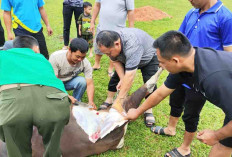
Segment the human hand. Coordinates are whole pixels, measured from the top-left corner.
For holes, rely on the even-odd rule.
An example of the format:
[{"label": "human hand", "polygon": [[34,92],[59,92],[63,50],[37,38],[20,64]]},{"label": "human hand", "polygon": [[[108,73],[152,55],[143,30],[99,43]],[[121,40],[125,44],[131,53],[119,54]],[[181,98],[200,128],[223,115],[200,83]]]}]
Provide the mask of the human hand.
[{"label": "human hand", "polygon": [[207,130],[209,129],[205,130],[204,130],[197,133],[197,139],[206,144],[212,146],[219,142],[215,133],[215,131],[211,130]]},{"label": "human hand", "polygon": [[53,33],[53,31],[49,25],[46,27],[47,29],[48,36],[51,36]]},{"label": "human hand", "polygon": [[119,91],[121,87],[121,81],[119,81],[118,85],[116,87],[117,91]]},{"label": "human hand", "polygon": [[94,102],[89,102],[88,104],[93,107],[94,110],[98,109],[97,108]]},{"label": "human hand", "polygon": [[69,98],[71,102],[71,104],[73,104],[78,100],[76,99],[72,96],[68,95]]},{"label": "human hand", "polygon": [[12,32],[8,32],[7,36],[8,34],[8,40],[13,40],[14,38],[14,36]]},{"label": "human hand", "polygon": [[138,110],[134,108],[133,108],[129,109],[129,111],[127,112],[127,116],[124,118],[127,120],[136,120],[139,116]]}]

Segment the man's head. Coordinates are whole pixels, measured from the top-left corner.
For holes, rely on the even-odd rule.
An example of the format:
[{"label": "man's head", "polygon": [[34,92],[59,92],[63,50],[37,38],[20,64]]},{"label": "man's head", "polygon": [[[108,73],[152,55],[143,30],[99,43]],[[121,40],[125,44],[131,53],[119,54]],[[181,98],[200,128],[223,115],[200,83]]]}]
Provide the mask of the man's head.
[{"label": "man's head", "polygon": [[89,46],[86,40],[85,40],[81,38],[76,38],[72,39],[72,40],[70,44],[68,52],[70,53],[70,61],[74,64],[75,64],[82,61],[86,56],[86,54],[88,51]]},{"label": "man's head", "polygon": [[85,2],[83,3],[84,13],[88,15],[91,14],[92,8],[92,4],[88,2]]},{"label": "man's head", "polygon": [[33,37],[31,36],[17,36],[13,41],[13,47],[16,48],[29,48],[33,50],[34,52],[39,53],[40,53],[38,41]]},{"label": "man's head", "polygon": [[120,54],[121,50],[121,42],[120,37],[118,33],[114,31],[112,31],[104,30],[106,31],[102,31],[97,35],[96,42],[101,52],[105,54],[111,58],[115,58],[116,57]]},{"label": "man's head", "polygon": [[175,31],[169,31],[165,33],[156,40],[153,45],[157,50],[157,56],[160,63],[160,66],[167,70],[171,73],[177,73],[182,71],[183,67],[183,63],[185,63],[187,57],[191,55],[192,53],[192,47],[189,41],[181,32]]}]

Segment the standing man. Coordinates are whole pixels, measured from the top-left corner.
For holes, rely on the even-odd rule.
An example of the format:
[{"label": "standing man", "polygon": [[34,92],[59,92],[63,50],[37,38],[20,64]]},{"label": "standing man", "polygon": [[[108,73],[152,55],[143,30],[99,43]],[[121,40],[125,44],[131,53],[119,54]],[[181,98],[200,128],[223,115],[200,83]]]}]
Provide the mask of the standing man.
[{"label": "standing man", "polygon": [[[182,33],[175,31],[169,31],[160,37],[154,42],[154,46],[157,50],[157,56],[160,63],[160,66],[170,72],[170,73],[163,85],[158,88],[138,109],[130,109],[127,114],[127,119],[132,120],[136,119],[141,114],[148,109],[157,105],[177,88],[183,84],[189,85],[189,90],[199,93],[212,103],[222,109],[225,114],[225,118],[223,127],[215,131],[209,130],[200,131],[197,136],[198,139],[205,144],[213,146],[209,155],[209,157],[230,157],[232,152],[232,90],[231,92],[232,84],[232,65],[231,67],[232,54],[224,51],[220,51],[209,48],[204,48],[192,47],[189,41]],[[177,149],[174,149],[164,156],[171,157],[190,157],[190,153],[186,155],[181,155]],[[198,107],[194,108],[188,108],[189,112],[196,112]]]},{"label": "standing man", "polygon": [[[208,47],[213,48],[217,50],[222,50],[232,52],[232,37],[231,33],[232,27],[232,15],[231,11],[226,8],[220,0],[193,0],[189,2],[196,8],[190,10],[185,17],[179,30],[188,38],[193,46],[204,47]],[[172,135],[172,136],[176,134],[176,126],[179,118],[184,110],[183,120],[185,124],[185,129],[184,140],[181,146],[177,148],[177,151],[184,156],[185,155],[190,153],[190,145],[194,137],[197,127],[199,119],[199,115],[202,108],[206,100],[201,94],[194,92],[187,87],[184,83],[176,89],[170,96],[170,103],[171,109],[169,122],[167,127],[163,128],[158,125],[151,130],[157,134],[168,135]],[[193,109],[197,112],[192,112]]]},{"label": "standing man", "polygon": [[[129,28],[130,27],[134,27],[134,0],[116,0],[112,1],[106,0],[96,0],[93,10],[93,15],[92,17],[90,29],[91,29],[93,34],[95,33],[95,22],[98,15],[99,13],[99,23],[97,27],[97,31],[96,34],[103,30],[111,30],[116,31],[122,28],[126,28],[126,20],[128,15]],[[100,69],[100,61],[103,54],[98,48],[98,47],[95,40],[94,43],[94,50],[96,54],[95,57],[95,63],[93,67],[94,71]],[[110,64],[108,70],[108,75],[111,77],[113,73],[113,64],[110,60]]]},{"label": "standing man", "polygon": [[[3,16],[5,24],[8,37],[8,40],[12,40],[14,37],[11,31],[12,27],[14,32],[15,36],[29,35],[32,36],[37,39],[38,43],[39,43],[40,53],[45,56],[48,60],[49,56],[43,31],[43,28],[41,22],[41,18],[42,18],[46,26],[47,30],[49,36],[51,36],[53,32],[50,26],[44,7],[43,7],[45,3],[44,0],[29,0],[31,1],[25,0],[2,0],[1,3],[1,9],[4,10]],[[13,9],[13,12],[10,11]]]},{"label": "standing man", "polygon": [[4,45],[5,41],[4,30],[1,23],[1,19],[0,21],[0,47],[2,47]]},{"label": "standing man", "polygon": [[[137,69],[141,69],[142,74],[144,83],[148,80],[157,72],[158,68],[158,62],[156,54],[156,50],[152,46],[154,39],[149,35],[145,32],[139,29],[131,28],[124,28],[117,32],[113,31],[102,31],[97,35],[96,42],[100,51],[108,56],[113,62],[116,71],[114,75],[112,76],[108,86],[108,94],[107,98],[104,103],[99,108],[102,109],[109,107],[109,105],[113,103],[113,98],[117,90],[121,89],[114,103],[114,104],[125,98],[132,85]],[[144,113],[144,122],[147,127],[150,127],[156,122],[152,113],[152,109],[150,109]]]},{"label": "standing man", "polygon": [[77,33],[77,37],[81,37],[79,35],[79,28],[78,30],[79,24],[77,23],[79,18],[79,17],[83,12],[83,0],[64,0],[63,5],[63,33],[64,45],[63,50],[68,50],[69,41],[70,35],[70,29],[72,18],[73,12],[75,17],[75,22]]},{"label": "standing man", "polygon": [[[52,65],[53,68],[56,76],[64,83],[66,91],[67,90],[73,90],[74,88],[73,94],[74,98],[80,101],[87,87],[87,93],[89,101],[89,105],[93,106],[94,109],[96,109],[96,105],[94,103],[94,85],[92,77],[92,68],[90,63],[87,58],[85,58],[88,51],[88,45],[87,41],[81,38],[74,38],[71,42],[68,50],[63,50],[57,51],[53,53],[52,54],[49,60]],[[77,76],[83,72],[85,76],[85,78],[81,76]]]},{"label": "standing man", "polygon": [[45,152],[44,157],[61,157],[60,144],[60,139],[64,127],[68,122],[69,118],[70,104],[67,93],[62,82],[55,75],[51,65],[39,52],[39,46],[37,40],[30,36],[17,36],[13,43],[13,48],[6,51],[1,51],[0,54],[0,107],[0,139],[5,142],[7,147],[9,157],[32,157],[31,142],[33,127],[34,124],[38,129],[39,133],[43,138],[43,142],[45,147]]}]

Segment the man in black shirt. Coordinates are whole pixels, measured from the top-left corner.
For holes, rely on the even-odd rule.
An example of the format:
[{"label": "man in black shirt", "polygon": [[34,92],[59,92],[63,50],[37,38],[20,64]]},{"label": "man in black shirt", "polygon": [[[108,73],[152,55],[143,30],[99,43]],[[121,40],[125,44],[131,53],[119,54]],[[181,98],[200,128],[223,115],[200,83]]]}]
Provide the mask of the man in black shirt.
[{"label": "man in black shirt", "polygon": [[[170,72],[164,84],[159,88],[137,109],[132,109],[128,111],[127,119],[133,120],[135,119],[146,110],[160,103],[163,99],[169,95],[179,86],[183,85],[193,92],[199,92],[209,101],[223,110],[225,114],[224,126],[220,129],[215,131],[209,130],[203,130],[198,133],[197,138],[204,143],[213,146],[209,155],[210,156],[221,156],[226,157],[231,155],[232,151],[232,97],[231,99],[232,91],[232,54],[224,51],[217,51],[213,49],[192,47],[189,41],[182,33],[175,31],[169,31],[160,37],[154,42],[154,46],[157,50],[157,56],[161,66],[165,69]],[[177,149],[174,149],[165,156],[179,156]]]}]

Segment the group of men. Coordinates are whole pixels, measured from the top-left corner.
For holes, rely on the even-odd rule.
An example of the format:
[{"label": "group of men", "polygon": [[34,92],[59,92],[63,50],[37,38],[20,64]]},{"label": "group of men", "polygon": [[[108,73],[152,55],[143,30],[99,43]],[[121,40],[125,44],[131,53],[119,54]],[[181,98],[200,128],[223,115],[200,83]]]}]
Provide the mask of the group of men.
[{"label": "group of men", "polygon": [[[220,0],[191,0],[190,3],[195,7],[186,14],[179,31],[170,31],[155,40],[145,32],[136,28],[123,28],[115,30],[98,30],[96,37],[96,44],[98,51],[110,57],[116,71],[111,78],[108,87],[108,95],[104,104],[106,107],[124,99],[127,95],[132,85],[137,69],[141,69],[144,83],[157,72],[159,65],[170,72],[164,84],[151,94],[146,96],[145,102],[137,109],[130,109],[126,118],[134,121],[140,114],[144,113],[146,127],[151,127],[152,132],[163,135],[175,135],[178,120],[184,110],[183,118],[185,125],[184,141],[181,146],[170,151],[164,156],[171,156],[186,157],[190,156],[190,145],[195,135],[199,119],[199,114],[206,100],[222,109],[226,116],[223,127],[217,131],[205,130],[198,133],[197,138],[204,143],[213,146],[209,156],[230,156],[232,152],[232,106],[230,98],[231,93],[232,68],[230,64],[232,57],[232,38],[230,31],[232,27],[232,14],[223,4]],[[42,52],[40,41],[43,37],[41,23],[34,28],[29,28],[30,24],[22,25],[17,17],[23,13],[16,9],[13,12],[13,26],[16,38],[13,42],[14,48],[0,53],[0,78],[0,113],[0,138],[6,142],[9,156],[31,156],[30,141],[32,126],[37,126],[40,134],[44,136],[43,141],[46,147],[45,156],[60,156],[59,141],[64,125],[68,123],[69,107],[68,96],[73,104],[76,100],[80,101],[86,89],[90,105],[95,109],[94,96],[94,88],[91,63],[85,58],[88,51],[88,44],[84,39],[76,38],[71,41],[68,50],[62,50],[52,53],[49,62],[38,52]],[[168,127],[153,126],[155,122],[153,116],[151,108],[159,103],[170,94],[171,112]],[[9,8],[14,7],[10,1],[2,0],[4,15],[8,37],[12,37],[10,19],[11,13]],[[36,13],[41,15],[47,27],[48,33],[52,34],[43,6],[43,0],[38,0],[37,4],[39,9]],[[99,11],[98,9],[93,17],[92,27]],[[66,90],[73,90],[73,97],[68,95]],[[112,101],[116,92],[118,92],[116,100]],[[83,71],[85,77],[77,76]],[[25,145],[21,145],[19,141],[25,141]],[[19,104],[24,107],[18,108]],[[62,113],[66,116],[61,117]],[[101,4],[106,2],[102,0]],[[22,92],[26,94],[17,94]],[[58,105],[54,107],[53,103]]]}]

